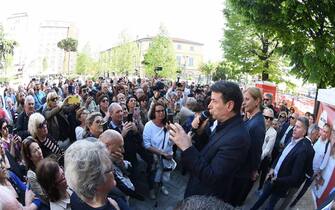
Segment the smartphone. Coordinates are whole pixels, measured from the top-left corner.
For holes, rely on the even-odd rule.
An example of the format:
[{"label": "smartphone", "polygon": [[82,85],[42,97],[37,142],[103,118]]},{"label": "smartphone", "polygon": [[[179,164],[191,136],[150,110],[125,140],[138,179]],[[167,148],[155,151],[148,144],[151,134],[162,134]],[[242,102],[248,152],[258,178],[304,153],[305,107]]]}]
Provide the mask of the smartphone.
[{"label": "smartphone", "polygon": [[128,113],[127,120],[129,122],[133,122],[133,114],[132,113]]},{"label": "smartphone", "polygon": [[167,119],[169,123],[173,123],[173,115],[174,117],[173,113],[169,113],[167,116]]},{"label": "smartphone", "polygon": [[71,105],[80,104],[80,99],[78,95],[70,95],[68,98],[67,103]]}]

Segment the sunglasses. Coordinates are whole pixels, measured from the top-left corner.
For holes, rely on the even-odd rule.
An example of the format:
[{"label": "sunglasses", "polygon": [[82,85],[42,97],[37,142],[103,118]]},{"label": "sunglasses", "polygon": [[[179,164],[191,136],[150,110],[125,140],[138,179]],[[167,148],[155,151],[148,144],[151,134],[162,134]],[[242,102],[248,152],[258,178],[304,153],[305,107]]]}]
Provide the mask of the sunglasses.
[{"label": "sunglasses", "polygon": [[271,99],[265,98],[264,97],[263,101],[269,101]]},{"label": "sunglasses", "polygon": [[58,98],[52,98],[54,99],[49,99],[54,102],[58,101]]},{"label": "sunglasses", "polygon": [[286,116],[285,115],[281,115],[278,117],[282,118],[286,118]]},{"label": "sunglasses", "polygon": [[288,117],[293,120],[297,119],[296,118],[292,116]]},{"label": "sunglasses", "polygon": [[271,120],[271,121],[275,118],[267,116],[266,116],[264,115],[265,120]]},{"label": "sunglasses", "polygon": [[104,102],[108,102],[108,99],[105,99],[100,102],[106,103]]},{"label": "sunglasses", "polygon": [[38,127],[39,129],[47,127],[47,122],[45,121],[41,123],[38,125]]},{"label": "sunglasses", "polygon": [[96,124],[102,125],[106,122],[102,120],[97,120],[93,122],[97,123]]}]

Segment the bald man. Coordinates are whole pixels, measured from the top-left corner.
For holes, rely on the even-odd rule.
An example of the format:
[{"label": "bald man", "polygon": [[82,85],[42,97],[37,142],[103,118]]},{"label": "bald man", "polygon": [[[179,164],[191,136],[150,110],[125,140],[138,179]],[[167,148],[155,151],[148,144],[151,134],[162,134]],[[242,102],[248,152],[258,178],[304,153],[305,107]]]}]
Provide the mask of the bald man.
[{"label": "bald man", "polygon": [[144,197],[135,192],[135,188],[133,184],[129,178],[126,174],[126,170],[131,166],[130,162],[123,160],[124,147],[123,149],[124,141],[122,135],[118,132],[114,130],[110,129],[108,129],[100,135],[99,140],[106,145],[107,148],[110,153],[115,167],[114,168],[114,176],[117,183],[117,187],[125,194],[139,200],[144,200]]}]

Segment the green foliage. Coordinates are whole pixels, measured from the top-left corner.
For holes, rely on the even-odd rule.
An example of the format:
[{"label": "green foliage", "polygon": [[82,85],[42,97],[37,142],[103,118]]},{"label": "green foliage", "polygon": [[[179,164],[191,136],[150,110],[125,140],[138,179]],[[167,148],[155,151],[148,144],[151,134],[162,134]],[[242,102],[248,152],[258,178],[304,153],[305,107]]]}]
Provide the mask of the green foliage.
[{"label": "green foliage", "polygon": [[105,70],[110,69],[115,72],[121,74],[125,75],[123,74],[129,73],[130,74],[135,72],[135,69],[139,63],[139,59],[140,53],[138,45],[134,42],[130,40],[129,36],[127,35],[125,31],[123,31],[119,36],[119,40],[118,46],[113,48],[109,51],[105,52],[100,55],[100,63]]},{"label": "green foliage", "polygon": [[249,22],[260,30],[267,30],[276,35],[282,44],[282,53],[289,56],[293,67],[292,72],[306,81],[317,83],[319,87],[324,87],[335,86],[335,50],[334,46],[335,28],[335,2],[327,0],[319,1],[297,0],[282,0],[278,1],[266,0],[236,0],[232,3],[246,19]]},{"label": "green foliage", "polygon": [[17,42],[13,40],[9,40],[5,38],[4,30],[3,29],[1,25],[0,26],[0,62],[6,62],[6,57],[14,54],[14,49],[17,44]]},{"label": "green foliage", "polygon": [[[77,50],[78,45],[78,41],[76,39],[70,38],[65,38],[67,39],[60,40],[57,44],[57,45],[59,48],[64,50],[64,68],[63,66],[64,71],[68,73],[69,75],[70,65],[70,52],[76,52]],[[66,55],[67,53],[67,57]]]},{"label": "green foliage", "polygon": [[157,76],[166,78],[175,79],[178,68],[176,60],[176,56],[171,39],[167,36],[167,32],[161,26],[160,33],[155,37],[153,39],[147,52],[144,57],[145,70],[146,76],[153,77],[155,76],[155,70],[154,72],[155,67],[162,67],[162,71],[157,72]]},{"label": "green foliage", "polygon": [[[227,22],[224,33],[224,37],[221,46],[224,51],[224,68],[230,75],[230,77],[238,77],[241,75],[246,73],[252,75],[261,75],[263,76],[270,75],[269,80],[277,80],[281,75],[279,68],[281,64],[281,59],[278,53],[279,42],[277,39],[276,35],[266,30],[260,30],[248,23],[247,19],[238,12],[232,5],[232,1],[226,0],[226,8],[224,12]],[[228,68],[233,68],[229,70]]]},{"label": "green foliage", "polygon": [[64,39],[58,42],[57,45],[60,49],[62,49],[66,52],[73,52],[77,51],[78,41],[75,39],[71,38],[68,38]]}]

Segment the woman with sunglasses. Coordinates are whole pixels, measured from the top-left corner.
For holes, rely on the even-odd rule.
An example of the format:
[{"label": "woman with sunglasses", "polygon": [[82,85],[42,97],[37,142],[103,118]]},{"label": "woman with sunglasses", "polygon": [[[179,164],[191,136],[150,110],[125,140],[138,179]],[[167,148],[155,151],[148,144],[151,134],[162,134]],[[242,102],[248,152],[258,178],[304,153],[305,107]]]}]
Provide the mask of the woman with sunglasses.
[{"label": "woman with sunglasses", "polygon": [[13,209],[22,209],[36,210],[41,207],[41,203],[40,199],[36,198],[34,193],[30,190],[27,190],[27,186],[20,179],[16,174],[8,170],[9,166],[9,162],[4,154],[4,149],[0,146],[0,206],[4,209],[8,208]]},{"label": "woman with sunglasses", "polygon": [[41,161],[38,166],[36,170],[37,179],[43,189],[46,193],[49,199],[50,203],[50,210],[71,210],[70,199],[72,192],[68,187],[64,174],[63,170],[56,161],[50,158],[46,158]]},{"label": "woman with sunglasses", "polygon": [[254,87],[250,87],[244,91],[244,99],[242,105],[248,117],[244,123],[246,127],[249,132],[251,139],[251,146],[248,153],[248,157],[249,161],[244,169],[247,170],[246,175],[249,171],[249,177],[236,178],[237,186],[235,186],[236,194],[234,203],[239,206],[242,205],[245,200],[258,176],[258,171],[261,161],[262,147],[266,131],[264,118],[260,108],[262,103],[262,94],[259,88]]},{"label": "woman with sunglasses", "polygon": [[[46,107],[43,113],[48,124],[47,123],[49,134],[54,140],[58,141],[58,145],[64,150],[70,145],[70,137],[71,132],[70,128],[71,128],[66,115],[65,114],[65,109],[66,99],[62,105],[59,102],[59,97],[56,92],[51,92],[47,94],[46,103]],[[68,107],[67,112],[70,111]]]},{"label": "woman with sunglasses", "polygon": [[279,124],[277,132],[280,131],[283,126],[287,121],[288,120],[287,117],[287,112],[283,111],[281,111],[278,116],[278,124]]},{"label": "woman with sunglasses", "polygon": [[273,123],[274,118],[274,114],[273,110],[269,108],[265,108],[263,111],[263,115],[265,120],[266,132],[262,149],[261,161],[262,160],[260,167],[260,178],[259,185],[257,193],[260,195],[261,194],[261,190],[263,186],[267,173],[268,173],[271,161],[271,156],[274,145],[276,140],[277,132],[273,127],[272,123]]},{"label": "woman with sunglasses", "polygon": [[28,123],[28,130],[31,135],[32,138],[37,141],[38,144],[42,151],[44,157],[47,157],[51,155],[55,155],[59,161],[60,165],[64,165],[63,160],[64,153],[63,152],[60,148],[55,140],[50,136],[49,135],[49,131],[47,126],[47,122],[44,117],[44,116],[39,113],[35,113],[30,116]]},{"label": "woman with sunglasses", "polygon": [[93,112],[88,115],[86,119],[86,128],[85,133],[83,137],[87,140],[92,141],[96,141],[103,132],[103,127],[105,123],[102,116],[100,112]]},{"label": "woman with sunglasses", "polygon": [[[99,111],[101,114],[104,119],[108,113],[109,101],[108,96],[104,94],[99,94],[98,92],[97,97],[98,107]],[[108,119],[108,116],[107,117]]]},{"label": "woman with sunglasses", "polygon": [[5,150],[9,151],[11,155],[15,160],[19,162],[20,160],[20,148],[21,138],[17,135],[13,135],[9,133],[9,129],[7,120],[3,118],[1,119],[0,120],[0,129],[1,127],[0,134],[0,138],[1,136],[0,142],[3,146]]}]

